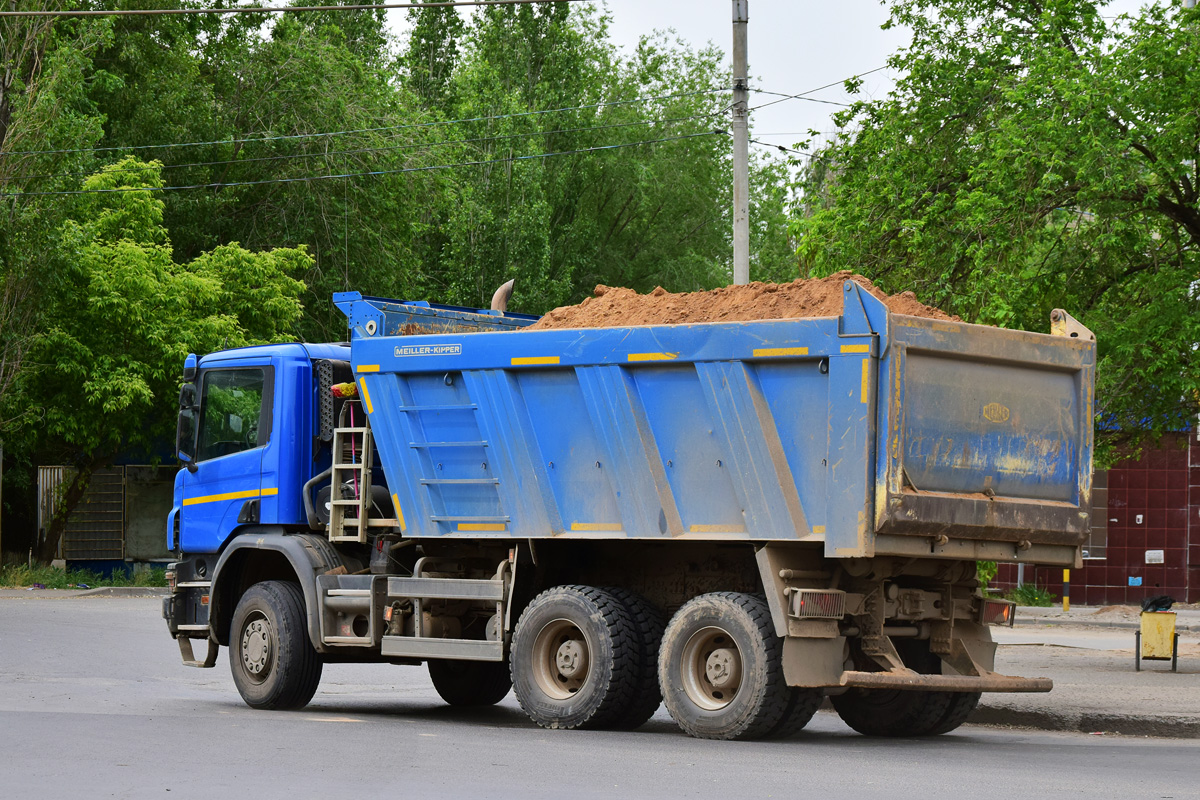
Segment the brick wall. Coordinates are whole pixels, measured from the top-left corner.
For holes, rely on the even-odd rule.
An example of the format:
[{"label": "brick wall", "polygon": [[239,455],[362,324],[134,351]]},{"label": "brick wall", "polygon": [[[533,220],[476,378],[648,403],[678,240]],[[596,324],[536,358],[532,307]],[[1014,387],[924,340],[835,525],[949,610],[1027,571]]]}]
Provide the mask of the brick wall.
[{"label": "brick wall", "polygon": [[[1148,596],[1167,594],[1182,602],[1200,602],[1200,438],[1194,433],[1166,437],[1159,448],[1144,450],[1138,460],[1126,460],[1107,473],[1107,544],[1102,557],[1085,559],[1083,570],[1071,570],[1071,598],[1074,603],[1087,605],[1138,604]],[[1062,568],[1026,568],[1025,579],[1062,596]],[[1016,565],[1002,565],[994,585],[1000,589],[1016,586]],[[1162,551],[1162,563],[1148,563],[1147,551]]]}]

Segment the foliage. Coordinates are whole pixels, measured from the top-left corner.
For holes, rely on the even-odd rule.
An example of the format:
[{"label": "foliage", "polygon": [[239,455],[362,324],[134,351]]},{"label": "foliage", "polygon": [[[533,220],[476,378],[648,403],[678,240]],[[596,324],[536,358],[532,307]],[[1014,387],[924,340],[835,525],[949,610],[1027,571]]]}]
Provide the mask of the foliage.
[{"label": "foliage", "polygon": [[[174,431],[175,397],[180,365],[187,353],[279,340],[293,327],[301,313],[298,297],[304,286],[289,275],[307,268],[309,260],[302,248],[253,253],[231,243],[184,264],[175,263],[163,217],[163,203],[152,190],[163,186],[159,165],[128,157],[85,180],[75,216],[63,223],[60,238],[61,277],[42,314],[42,331],[33,341],[21,382],[25,399],[42,410],[41,426],[46,447],[79,470],[66,493],[64,509],[72,508],[94,469],[122,452],[152,453]],[[63,519],[53,521],[46,548],[53,551]]]},{"label": "foliage", "polygon": [[135,586],[142,587],[166,587],[165,569],[161,567],[151,567],[144,569],[134,569],[128,572],[117,569],[110,577],[104,577],[91,570],[70,569],[41,565],[9,564],[0,567],[0,588],[26,588],[38,583],[49,589],[64,589]]},{"label": "foliage", "polygon": [[1057,596],[1031,583],[1027,583],[1021,586],[1012,589],[1005,593],[1004,599],[1015,602],[1020,606],[1047,607],[1053,606]]},{"label": "foliage", "polygon": [[976,561],[977,577],[982,593],[986,596],[990,582],[994,579],[998,571],[998,564],[994,561]]},{"label": "foliage", "polygon": [[1200,372],[1193,367],[1200,326],[1196,281],[1200,268],[1200,203],[1195,110],[1200,104],[1200,13],[1174,4],[1153,4],[1134,17],[1106,20],[1093,0],[1043,0],[1027,3],[997,3],[980,0],[894,0],[890,21],[913,30],[912,42],[889,61],[902,76],[889,97],[857,103],[836,118],[843,133],[810,166],[802,183],[804,211],[793,223],[804,267],[822,275],[851,265],[892,291],[914,289],[922,299],[976,322],[1046,331],[1051,308],[1064,307],[1095,332],[1099,343],[1097,406],[1101,429],[1134,432],[1171,430],[1200,410]]},{"label": "foliage", "polygon": [[[66,463],[86,482],[90,467],[120,455],[153,454],[170,440],[179,369],[185,354],[284,338],[333,341],[344,337],[345,320],[330,303],[331,292],[354,289],[370,294],[485,306],[497,285],[518,278],[512,309],[537,313],[588,296],[597,283],[678,290],[709,288],[729,281],[730,138],[714,131],[726,117],[728,74],[721,52],[654,35],[626,54],[612,46],[606,14],[592,6],[547,3],[480,10],[466,21],[450,8],[413,9],[414,29],[404,44],[390,40],[380,11],[0,21],[0,434],[10,466],[5,484],[31,486],[35,464]],[[786,223],[785,165],[768,160],[753,164],[752,229],[754,278],[791,279],[796,268]]]}]

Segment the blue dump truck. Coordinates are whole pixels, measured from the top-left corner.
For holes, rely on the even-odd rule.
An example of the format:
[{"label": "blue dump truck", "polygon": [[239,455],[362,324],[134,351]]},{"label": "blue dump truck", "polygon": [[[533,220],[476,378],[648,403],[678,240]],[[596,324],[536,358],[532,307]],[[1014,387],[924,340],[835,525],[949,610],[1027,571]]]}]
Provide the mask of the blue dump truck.
[{"label": "blue dump truck", "polygon": [[850,727],[873,736],[944,734],[962,724],[984,691],[1047,692],[1050,680],[996,674],[989,624],[1011,624],[1014,607],[980,594],[975,560],[1076,566],[1089,527],[1095,342],[1088,330],[1057,309],[1048,335],[895,314],[855,282],[845,282],[840,316],[748,322],[525,331],[535,317],[340,294],[333,299],[349,320],[350,343],[252,346],[187,359],[180,397],[178,475],[166,533],[176,554],[162,612],[188,666],[211,667],[225,645],[235,685],[247,704],[261,709],[295,709],[311,701],[326,662],[424,663],[441,698],[462,706],[495,704],[512,692],[532,721],[547,728],[636,728],[664,704],[681,729],[697,737],[732,739],[788,736],[803,727],[826,696]]}]

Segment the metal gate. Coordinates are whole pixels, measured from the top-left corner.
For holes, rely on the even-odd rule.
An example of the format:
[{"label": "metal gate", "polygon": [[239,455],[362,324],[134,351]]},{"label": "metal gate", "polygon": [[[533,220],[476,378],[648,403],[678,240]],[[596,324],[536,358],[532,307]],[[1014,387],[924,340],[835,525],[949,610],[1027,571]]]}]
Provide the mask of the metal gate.
[{"label": "metal gate", "polygon": [[[123,560],[125,555],[125,467],[116,467],[94,471],[88,490],[68,519],[60,547],[59,557],[70,560]],[[39,467],[39,496],[38,515],[39,541],[43,541],[52,520],[75,473],[70,467],[55,466],[51,467]]]}]

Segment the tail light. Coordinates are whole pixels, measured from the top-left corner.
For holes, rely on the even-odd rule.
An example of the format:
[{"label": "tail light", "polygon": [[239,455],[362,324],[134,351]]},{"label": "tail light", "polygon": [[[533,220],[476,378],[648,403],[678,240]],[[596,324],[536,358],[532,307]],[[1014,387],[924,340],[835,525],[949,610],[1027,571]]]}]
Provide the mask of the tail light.
[{"label": "tail light", "polygon": [[165,575],[166,582],[170,593],[175,593],[177,586],[177,573],[173,570],[166,570]]},{"label": "tail light", "polygon": [[980,623],[985,624],[991,624],[1012,627],[1015,621],[1016,603],[1011,601],[994,599],[984,599],[981,605]]}]

